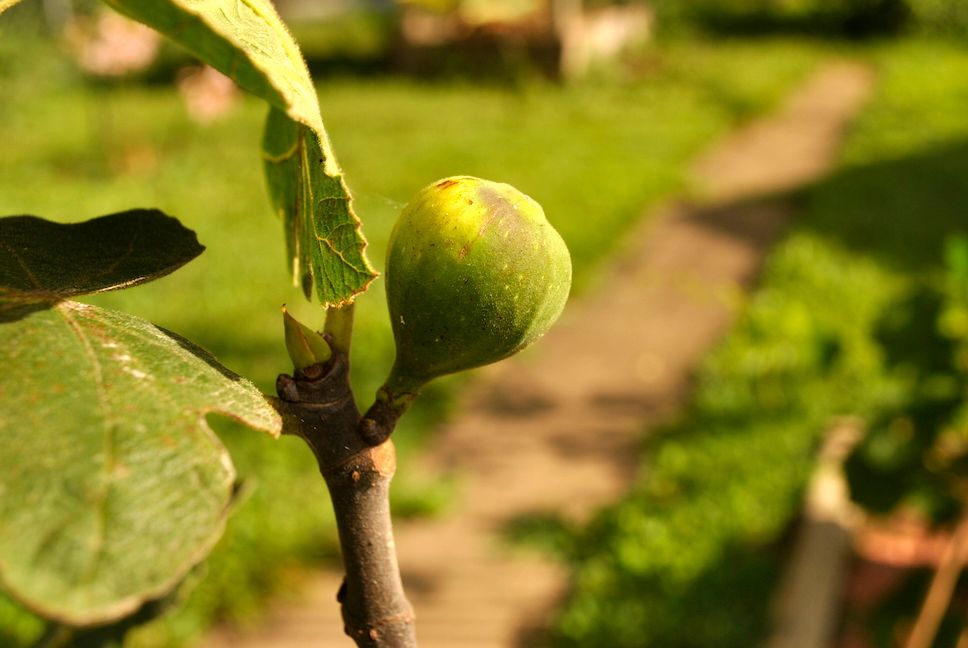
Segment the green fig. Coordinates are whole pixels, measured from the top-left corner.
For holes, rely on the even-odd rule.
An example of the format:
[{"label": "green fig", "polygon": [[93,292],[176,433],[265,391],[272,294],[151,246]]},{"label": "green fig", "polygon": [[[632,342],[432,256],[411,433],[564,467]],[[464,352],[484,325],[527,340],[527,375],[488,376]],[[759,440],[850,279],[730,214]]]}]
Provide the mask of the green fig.
[{"label": "green fig", "polygon": [[443,179],[424,188],[403,210],[391,234],[386,265],[386,292],[396,346],[396,360],[380,397],[405,407],[422,385],[435,377],[491,363],[512,355],[541,337],[559,316],[567,300],[571,282],[571,259],[563,239],[547,220],[540,204],[511,186],[465,175]]}]

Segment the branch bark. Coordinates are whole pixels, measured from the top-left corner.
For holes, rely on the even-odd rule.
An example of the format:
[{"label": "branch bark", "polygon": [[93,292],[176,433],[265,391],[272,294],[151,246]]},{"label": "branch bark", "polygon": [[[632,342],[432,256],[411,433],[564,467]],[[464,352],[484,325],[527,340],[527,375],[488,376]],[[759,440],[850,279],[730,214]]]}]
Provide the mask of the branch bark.
[{"label": "branch bark", "polygon": [[349,366],[346,354],[335,348],[331,362],[295,371],[293,376],[279,375],[276,386],[284,408],[296,425],[296,434],[304,439],[314,453],[329,490],[335,513],[346,575],[337,597],[341,604],[345,631],[360,648],[417,648],[413,610],[404,593],[396,557],[389,506],[389,486],[396,467],[395,449],[388,437],[381,437],[375,445],[373,435],[367,434],[348,383]]},{"label": "branch bark", "polygon": [[964,567],[966,550],[968,550],[968,515],[959,522],[932,580],[916,622],[905,644],[905,648],[931,648],[942,620],[950,604],[959,577]]}]

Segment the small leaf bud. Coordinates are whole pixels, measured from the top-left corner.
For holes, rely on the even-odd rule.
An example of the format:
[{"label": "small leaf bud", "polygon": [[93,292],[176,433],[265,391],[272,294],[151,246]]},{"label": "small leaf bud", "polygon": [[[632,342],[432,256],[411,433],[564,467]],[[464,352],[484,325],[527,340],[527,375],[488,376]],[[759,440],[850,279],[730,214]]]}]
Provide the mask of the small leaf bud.
[{"label": "small leaf bud", "polygon": [[300,370],[316,364],[328,361],[332,355],[332,351],[329,345],[322,335],[299,322],[289,314],[284,304],[282,310],[284,324],[286,348],[296,370]]}]

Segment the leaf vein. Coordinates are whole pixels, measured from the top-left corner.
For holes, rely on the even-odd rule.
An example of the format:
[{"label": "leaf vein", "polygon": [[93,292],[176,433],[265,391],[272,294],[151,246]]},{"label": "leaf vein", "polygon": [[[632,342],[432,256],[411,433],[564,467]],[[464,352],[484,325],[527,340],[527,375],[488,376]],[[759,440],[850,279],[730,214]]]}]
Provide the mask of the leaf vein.
[{"label": "leaf vein", "polygon": [[23,270],[28,278],[36,287],[42,291],[44,290],[44,286],[34,274],[26,263],[13,247],[6,242],[0,240],[0,242]]},{"label": "leaf vein", "polygon": [[92,562],[84,577],[85,582],[93,581],[96,576],[97,569],[103,557],[106,541],[106,507],[108,495],[111,488],[111,481],[107,477],[115,459],[116,453],[114,429],[116,421],[108,402],[107,388],[104,383],[103,369],[90,341],[80,325],[69,313],[70,302],[56,309],[80,342],[91,364],[94,380],[95,389],[98,399],[98,405],[104,420],[104,470],[106,477],[102,487],[97,491],[93,508],[96,516],[97,530],[92,551],[93,557]]}]

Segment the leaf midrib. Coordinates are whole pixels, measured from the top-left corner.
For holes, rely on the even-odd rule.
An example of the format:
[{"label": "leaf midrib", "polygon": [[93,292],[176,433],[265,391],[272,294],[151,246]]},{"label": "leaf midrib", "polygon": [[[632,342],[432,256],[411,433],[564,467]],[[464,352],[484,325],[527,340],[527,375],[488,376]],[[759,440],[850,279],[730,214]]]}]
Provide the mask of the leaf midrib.
[{"label": "leaf midrib", "polygon": [[99,409],[102,413],[104,441],[103,445],[104,461],[102,468],[104,475],[103,482],[96,494],[95,506],[97,528],[94,544],[91,552],[93,556],[91,565],[81,581],[89,584],[95,579],[99,565],[103,557],[106,544],[106,502],[113,483],[110,477],[110,468],[116,461],[116,444],[115,433],[117,418],[109,408],[107,389],[103,377],[103,369],[90,341],[78,322],[67,311],[72,307],[69,302],[55,308],[80,342],[91,365]]}]

